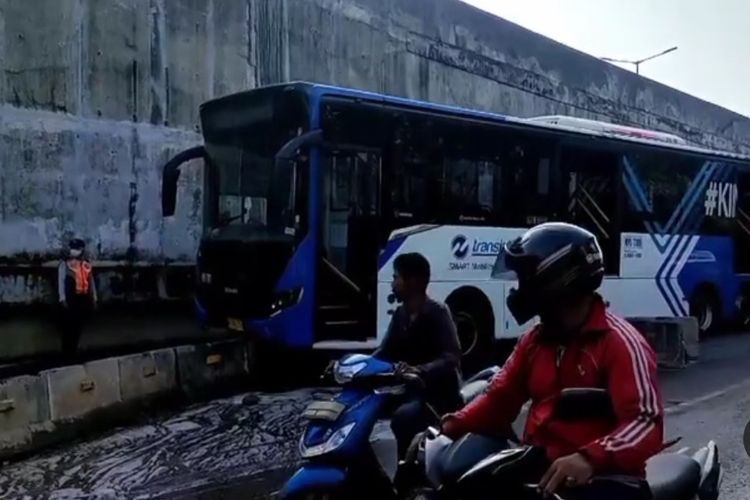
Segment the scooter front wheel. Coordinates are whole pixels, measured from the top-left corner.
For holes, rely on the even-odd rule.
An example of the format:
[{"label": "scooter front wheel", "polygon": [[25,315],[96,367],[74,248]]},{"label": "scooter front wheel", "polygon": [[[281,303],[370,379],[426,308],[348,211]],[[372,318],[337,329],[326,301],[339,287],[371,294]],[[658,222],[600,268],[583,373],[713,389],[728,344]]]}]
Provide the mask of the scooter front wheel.
[{"label": "scooter front wheel", "polygon": [[341,492],[337,491],[312,491],[310,492],[306,492],[295,495],[284,500],[345,500],[345,496]]},{"label": "scooter front wheel", "polygon": [[436,500],[438,497],[434,491],[430,489],[419,489],[407,492],[403,498],[403,500]]}]

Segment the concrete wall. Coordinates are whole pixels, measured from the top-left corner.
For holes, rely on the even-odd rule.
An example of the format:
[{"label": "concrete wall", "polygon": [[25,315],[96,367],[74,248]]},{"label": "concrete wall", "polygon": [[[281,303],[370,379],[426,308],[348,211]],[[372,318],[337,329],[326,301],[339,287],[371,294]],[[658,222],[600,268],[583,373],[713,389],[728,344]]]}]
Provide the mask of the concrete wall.
[{"label": "concrete wall", "polygon": [[[0,0],[0,302],[24,303],[50,300],[50,273],[40,265],[55,258],[66,237],[77,233],[88,239],[94,256],[116,276],[133,264],[156,266],[168,261],[191,261],[200,235],[202,178],[199,168],[184,177],[175,219],[162,222],[159,203],[160,163],[179,149],[199,142],[197,106],[206,99],[263,84],[294,79],[313,80],[523,116],[564,113],[671,131],[702,145],[750,153],[750,119],[626,72],[454,0],[33,0]],[[101,278],[99,287],[108,288],[112,280]],[[121,289],[112,296],[128,296]]]}]

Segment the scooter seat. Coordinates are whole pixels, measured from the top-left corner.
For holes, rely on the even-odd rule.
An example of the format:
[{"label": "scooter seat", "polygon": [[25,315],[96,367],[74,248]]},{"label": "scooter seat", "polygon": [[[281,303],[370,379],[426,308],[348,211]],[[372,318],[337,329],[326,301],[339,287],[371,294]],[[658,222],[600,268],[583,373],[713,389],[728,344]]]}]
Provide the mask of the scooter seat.
[{"label": "scooter seat", "polygon": [[441,484],[453,484],[465,473],[473,467],[481,460],[502,450],[507,449],[508,445],[507,441],[471,433],[466,435],[449,445],[439,459],[439,465],[438,467]]},{"label": "scooter seat", "polygon": [[494,377],[500,370],[500,367],[496,366],[491,366],[484,369],[472,376],[465,380],[464,384],[469,384],[473,382],[481,380],[488,381]]},{"label": "scooter seat", "polygon": [[464,404],[467,404],[472,401],[478,396],[481,395],[488,386],[487,382],[482,380],[476,380],[478,381],[471,382],[463,386],[460,391]]},{"label": "scooter seat", "polygon": [[698,490],[701,476],[701,470],[699,464],[694,460],[687,456],[679,454],[664,454],[652,457],[646,464],[646,472],[647,480],[653,495],[653,500],[681,500],[693,497]]}]

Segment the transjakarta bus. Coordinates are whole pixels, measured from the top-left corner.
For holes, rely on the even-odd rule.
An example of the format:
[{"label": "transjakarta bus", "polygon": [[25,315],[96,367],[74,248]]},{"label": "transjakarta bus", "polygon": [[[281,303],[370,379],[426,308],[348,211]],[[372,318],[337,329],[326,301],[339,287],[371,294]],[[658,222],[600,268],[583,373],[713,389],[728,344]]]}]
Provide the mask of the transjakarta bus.
[{"label": "transjakarta bus", "polygon": [[518,326],[505,307],[505,297],[514,283],[490,280],[490,271],[502,243],[543,221],[569,221],[595,232],[605,253],[607,275],[602,290],[612,310],[627,317],[697,316],[703,333],[713,330],[721,319],[735,319],[742,306],[750,264],[750,161],[737,155],[695,148],[674,135],[567,117],[516,118],[342,88],[296,82],[256,89],[205,102],[200,109],[204,145],[182,152],[165,165],[162,190],[164,215],[174,214],[180,166],[193,158],[205,159],[205,232],[197,258],[196,308],[202,323],[247,332],[285,347],[307,349],[357,349],[375,347],[384,334],[396,304],[390,289],[393,261],[401,252],[422,252],[432,264],[431,296],[448,304],[454,314],[467,364],[483,363],[495,339],[516,339],[527,326]]}]

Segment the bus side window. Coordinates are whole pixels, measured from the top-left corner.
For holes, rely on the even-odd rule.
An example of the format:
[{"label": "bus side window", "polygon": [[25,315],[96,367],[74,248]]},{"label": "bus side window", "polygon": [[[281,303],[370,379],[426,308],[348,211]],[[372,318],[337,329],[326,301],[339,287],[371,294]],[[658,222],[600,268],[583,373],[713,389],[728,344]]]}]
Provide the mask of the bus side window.
[{"label": "bus side window", "polygon": [[625,195],[623,230],[629,232],[644,233],[659,231],[669,235],[678,232],[696,233],[700,227],[689,227],[682,222],[690,219],[674,216],[700,169],[705,163],[704,159],[681,156],[674,153],[646,151],[628,152],[623,159],[623,176]]},{"label": "bus side window", "polygon": [[737,178],[737,195],[734,222],[734,246],[735,268],[735,273],[750,273],[750,170],[739,170]]},{"label": "bus side window", "polygon": [[501,224],[510,227],[528,227],[552,220],[555,216],[551,190],[551,163],[552,151],[550,143],[541,141],[524,141],[515,145],[511,143],[502,156],[500,195],[499,213]]},{"label": "bus side window", "polygon": [[619,267],[620,243],[620,232],[617,201],[618,178],[620,157],[616,153],[575,146],[562,147],[560,162],[565,181],[563,189],[565,194],[565,220],[583,227],[595,234],[604,252],[606,270],[607,274],[617,274]]},{"label": "bus side window", "polygon": [[425,214],[427,203],[427,167],[419,158],[410,158],[395,166],[391,192],[393,211],[393,216],[398,219],[417,221]]},{"label": "bus side window", "polygon": [[487,223],[491,222],[494,205],[494,179],[496,167],[493,163],[464,159],[445,158],[443,169],[443,189],[441,209],[445,214],[443,218],[448,222],[468,223],[475,222]]}]

